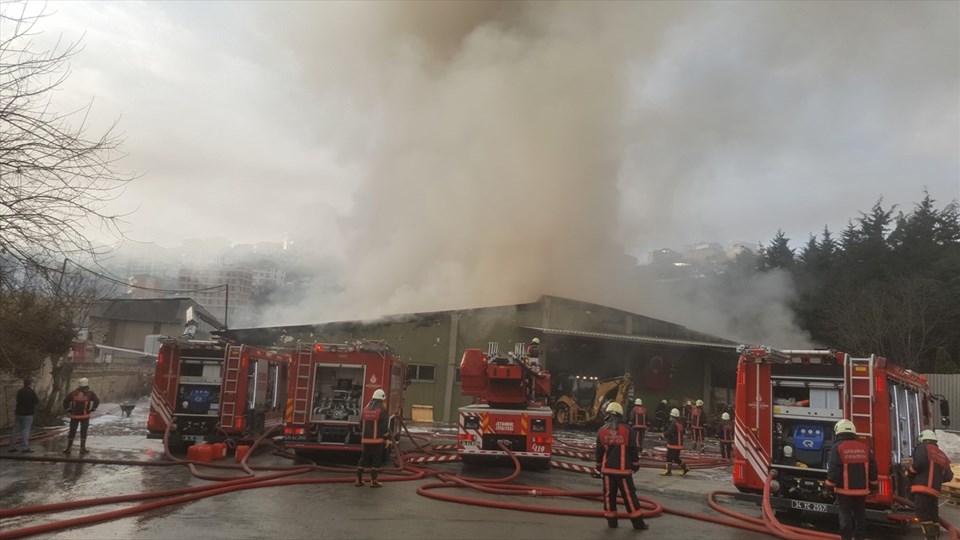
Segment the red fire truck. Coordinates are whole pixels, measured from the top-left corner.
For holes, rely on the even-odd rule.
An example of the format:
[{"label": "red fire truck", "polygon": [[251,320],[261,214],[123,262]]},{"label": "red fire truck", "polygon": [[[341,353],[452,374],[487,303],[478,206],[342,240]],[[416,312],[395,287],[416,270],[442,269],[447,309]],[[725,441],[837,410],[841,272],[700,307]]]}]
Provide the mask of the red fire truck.
[{"label": "red fire truck", "polygon": [[398,424],[402,416],[406,367],[390,346],[380,341],[367,340],[351,344],[301,344],[294,354],[285,415],[284,439],[287,447],[301,454],[320,451],[351,451],[358,452],[362,449],[360,426],[361,409],[369,402],[377,388],[386,392],[392,437],[399,437]]},{"label": "red fire truck", "polygon": [[[894,507],[894,496],[909,497],[909,487],[900,473],[909,466],[912,450],[921,431],[932,427],[934,418],[932,407],[935,397],[931,394],[925,377],[876,356],[857,358],[845,353],[826,350],[777,350],[741,346],[737,377],[733,481],[743,498],[759,502],[769,470],[776,470],[776,477],[771,483],[771,506],[776,510],[789,513],[808,512],[837,513],[831,494],[825,485],[827,460],[834,441],[834,424],[845,417],[855,424],[858,437],[872,448],[878,464],[879,491],[868,499],[868,519],[888,522],[911,519],[910,515],[898,513]],[[948,405],[941,400],[941,414],[947,415]]]},{"label": "red fire truck", "polygon": [[172,422],[169,444],[175,449],[196,442],[226,442],[231,448],[239,442],[256,439],[268,429],[282,424],[290,357],[233,342],[168,339],[161,342],[154,378],[148,421],[148,438],[161,439],[168,425]]},{"label": "red fire truck", "polygon": [[513,354],[500,356],[498,343],[490,343],[486,355],[481,349],[466,349],[461,361],[461,380],[462,394],[475,397],[475,403],[459,408],[458,453],[465,464],[476,463],[486,459],[501,459],[508,455],[499,445],[507,446],[527,467],[548,468],[552,450],[552,409],[546,404],[550,393],[550,374],[540,370],[537,363],[524,355],[523,343],[517,343]]}]

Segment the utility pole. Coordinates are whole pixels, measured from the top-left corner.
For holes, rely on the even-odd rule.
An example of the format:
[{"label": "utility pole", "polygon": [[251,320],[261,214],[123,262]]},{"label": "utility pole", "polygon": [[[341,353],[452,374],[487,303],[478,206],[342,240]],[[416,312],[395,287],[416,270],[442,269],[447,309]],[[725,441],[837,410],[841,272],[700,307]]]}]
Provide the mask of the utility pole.
[{"label": "utility pole", "polygon": [[63,262],[58,283],[56,288],[55,297],[59,297],[65,273],[67,262],[66,257]]},{"label": "utility pole", "polygon": [[225,286],[226,293],[225,294],[225,303],[224,324],[224,330],[228,329],[228,323],[229,301],[229,282]]}]

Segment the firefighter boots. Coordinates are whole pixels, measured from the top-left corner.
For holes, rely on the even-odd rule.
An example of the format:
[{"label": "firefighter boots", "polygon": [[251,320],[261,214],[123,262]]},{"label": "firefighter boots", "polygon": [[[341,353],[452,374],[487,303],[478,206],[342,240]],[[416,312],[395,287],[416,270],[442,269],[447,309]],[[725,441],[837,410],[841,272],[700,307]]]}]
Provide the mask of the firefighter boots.
[{"label": "firefighter boots", "polygon": [[62,452],[65,454],[70,454],[72,449],[73,442],[73,438],[68,438],[67,446],[65,450]]},{"label": "firefighter boots", "polygon": [[361,487],[365,485],[365,484],[362,477],[363,473],[363,469],[362,468],[358,468],[357,473],[357,477],[356,481],[354,485],[358,487]]},{"label": "firefighter boots", "polygon": [[649,527],[642,518],[640,518],[631,520],[634,530],[645,530],[649,529]]},{"label": "firefighter boots", "polygon": [[689,471],[689,467],[685,464],[687,463],[684,463],[681,465],[682,471],[680,475],[681,476],[686,476]]},{"label": "firefighter boots", "polygon": [[371,488],[377,488],[382,487],[382,483],[377,480],[379,471],[375,468],[371,473]]},{"label": "firefighter boots", "polygon": [[79,454],[82,455],[89,453],[89,450],[86,449],[85,443],[85,439],[81,439],[80,446]]},{"label": "firefighter boots", "polygon": [[920,523],[921,530],[926,540],[934,540],[940,537],[940,526],[938,522],[930,521],[925,521]]},{"label": "firefighter boots", "polygon": [[672,475],[672,469],[671,464],[667,463],[663,472],[661,472],[661,476],[668,476]]},{"label": "firefighter boots", "polygon": [[607,522],[608,528],[618,528],[618,520],[616,519],[607,519]]}]

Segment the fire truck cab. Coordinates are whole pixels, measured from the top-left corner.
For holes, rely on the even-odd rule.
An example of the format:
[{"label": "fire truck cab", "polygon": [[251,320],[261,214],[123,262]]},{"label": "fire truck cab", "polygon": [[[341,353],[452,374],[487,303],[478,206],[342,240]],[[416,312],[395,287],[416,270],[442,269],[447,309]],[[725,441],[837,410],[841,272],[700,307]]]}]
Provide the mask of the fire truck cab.
[{"label": "fire truck cab", "polygon": [[173,423],[168,443],[174,448],[197,442],[225,442],[232,447],[238,442],[256,439],[269,429],[282,423],[287,386],[288,356],[232,342],[168,339],[161,342],[154,378],[148,421],[148,438],[162,439],[168,425]]},{"label": "fire truck cab", "polygon": [[475,396],[475,403],[459,408],[458,453],[465,464],[477,463],[483,460],[501,460],[509,455],[500,446],[508,447],[523,464],[536,468],[548,468],[552,450],[552,409],[546,404],[550,393],[550,373],[539,369],[539,364],[525,357],[523,343],[517,343],[513,354],[500,356],[498,343],[489,343],[486,355],[481,349],[466,349],[461,362],[461,386],[463,395]]},{"label": "fire truck cab", "polygon": [[830,490],[825,485],[828,457],[834,442],[834,424],[845,417],[855,424],[858,437],[873,450],[878,466],[879,491],[867,499],[869,519],[889,522],[913,517],[894,511],[894,496],[909,497],[909,487],[900,473],[910,465],[910,457],[919,433],[933,426],[932,402],[936,400],[930,393],[925,377],[876,356],[857,358],[845,353],[826,350],[782,351],[741,346],[737,375],[733,481],[744,498],[759,502],[769,470],[777,471],[771,483],[771,504],[774,509],[790,512],[837,513]]},{"label": "fire truck cab", "polygon": [[398,425],[402,416],[406,369],[405,365],[390,346],[380,341],[367,340],[351,344],[332,344],[318,343],[300,344],[294,355],[287,403],[284,436],[286,446],[301,454],[328,451],[346,451],[359,452],[362,448],[360,426],[361,409],[371,400],[375,390],[383,389],[387,396],[387,405],[390,416],[390,431],[393,437],[399,437]]}]

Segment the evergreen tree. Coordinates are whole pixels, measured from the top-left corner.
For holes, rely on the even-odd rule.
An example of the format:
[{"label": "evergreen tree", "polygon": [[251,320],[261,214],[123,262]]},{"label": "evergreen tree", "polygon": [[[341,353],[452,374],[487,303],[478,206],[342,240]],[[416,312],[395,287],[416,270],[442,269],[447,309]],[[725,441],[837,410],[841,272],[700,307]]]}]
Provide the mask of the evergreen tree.
[{"label": "evergreen tree", "polygon": [[952,360],[951,356],[946,347],[939,347],[936,352],[933,373],[944,374],[955,374],[960,373],[960,367]]},{"label": "evergreen tree", "polygon": [[794,250],[789,247],[789,240],[783,231],[778,229],[777,235],[773,239],[768,247],[764,248],[761,262],[763,269],[768,270],[776,268],[787,269],[791,269],[794,265]]}]

